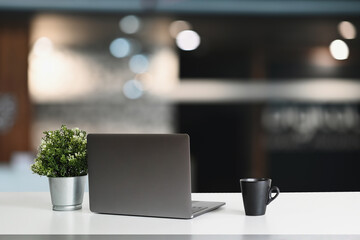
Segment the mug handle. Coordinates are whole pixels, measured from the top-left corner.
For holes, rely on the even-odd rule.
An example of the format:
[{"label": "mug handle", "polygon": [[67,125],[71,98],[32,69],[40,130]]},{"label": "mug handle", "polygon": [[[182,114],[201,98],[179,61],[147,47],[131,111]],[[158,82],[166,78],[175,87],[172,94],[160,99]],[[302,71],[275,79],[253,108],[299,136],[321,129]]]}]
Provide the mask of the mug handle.
[{"label": "mug handle", "polygon": [[[268,194],[268,200],[267,205],[269,204],[279,195],[280,191],[278,187],[274,186],[272,186],[269,191]],[[274,197],[272,197],[272,194],[275,190],[276,193]]]}]

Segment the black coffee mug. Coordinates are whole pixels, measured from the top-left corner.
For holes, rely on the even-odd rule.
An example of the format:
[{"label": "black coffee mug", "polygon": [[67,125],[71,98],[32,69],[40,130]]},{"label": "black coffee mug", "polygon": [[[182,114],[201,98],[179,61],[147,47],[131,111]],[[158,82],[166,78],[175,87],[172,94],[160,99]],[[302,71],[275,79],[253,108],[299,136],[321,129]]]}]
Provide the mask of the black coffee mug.
[{"label": "black coffee mug", "polygon": [[[244,179],[240,179],[240,183],[245,211],[245,215],[254,216],[264,215],[266,211],[266,206],[271,202],[278,196],[280,192],[279,188],[275,186],[271,187],[271,179],[265,178],[246,178]],[[272,193],[275,193],[275,196],[272,196]]]}]

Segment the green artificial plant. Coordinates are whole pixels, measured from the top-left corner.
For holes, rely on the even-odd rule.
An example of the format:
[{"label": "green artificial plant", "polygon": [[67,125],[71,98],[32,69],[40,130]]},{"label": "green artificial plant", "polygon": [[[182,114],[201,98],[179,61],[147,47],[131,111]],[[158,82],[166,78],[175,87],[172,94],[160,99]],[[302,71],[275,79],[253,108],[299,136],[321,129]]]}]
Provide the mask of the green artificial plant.
[{"label": "green artificial plant", "polygon": [[82,176],[87,174],[87,155],[86,144],[87,146],[86,132],[77,128],[69,129],[63,124],[59,130],[49,131],[42,132],[46,135],[42,139],[41,143],[39,147],[35,162],[31,167],[32,171],[37,174],[49,177],[67,177]]}]

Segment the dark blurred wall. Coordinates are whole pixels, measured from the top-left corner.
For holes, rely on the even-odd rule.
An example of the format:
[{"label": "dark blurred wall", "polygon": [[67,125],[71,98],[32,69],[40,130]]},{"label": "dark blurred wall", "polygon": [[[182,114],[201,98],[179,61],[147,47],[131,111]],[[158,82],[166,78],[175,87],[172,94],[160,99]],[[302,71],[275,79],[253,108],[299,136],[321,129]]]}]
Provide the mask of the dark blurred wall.
[{"label": "dark blurred wall", "polygon": [[176,109],[178,131],[190,135],[191,156],[193,175],[192,174],[193,192],[234,192],[238,191],[238,179],[250,175],[250,161],[249,161],[251,153],[250,147],[251,131],[249,127],[251,124],[251,117],[249,105],[241,104],[179,104]]},{"label": "dark blurred wall", "polygon": [[[202,44],[194,51],[180,51],[180,75],[183,83],[202,82],[205,93],[208,82],[215,81],[220,86],[232,86],[244,91],[233,92],[232,99],[225,95],[215,98],[210,94],[200,102],[195,98],[194,103],[187,99],[186,104],[177,104],[178,123],[177,129],[182,132],[187,132],[193,140],[191,146],[197,169],[194,175],[197,183],[195,189],[200,192],[239,191],[238,180],[242,177],[271,177],[276,185],[283,191],[360,191],[360,183],[357,179],[359,174],[360,164],[359,83],[360,73],[359,36],[352,39],[343,39],[338,29],[338,25],[341,21],[348,20],[359,30],[360,20],[357,16],[296,16],[285,15],[256,17],[244,16],[215,16],[211,17],[195,16],[186,18],[194,27],[202,38]],[[346,60],[337,60],[330,55],[329,44],[336,39],[341,39],[348,44],[350,53]],[[301,86],[309,84],[313,87],[292,89],[291,84]],[[353,87],[345,87],[349,82]],[[226,93],[231,94],[231,87]],[[224,91],[219,87],[219,93]],[[246,92],[246,89],[255,91]]]}]

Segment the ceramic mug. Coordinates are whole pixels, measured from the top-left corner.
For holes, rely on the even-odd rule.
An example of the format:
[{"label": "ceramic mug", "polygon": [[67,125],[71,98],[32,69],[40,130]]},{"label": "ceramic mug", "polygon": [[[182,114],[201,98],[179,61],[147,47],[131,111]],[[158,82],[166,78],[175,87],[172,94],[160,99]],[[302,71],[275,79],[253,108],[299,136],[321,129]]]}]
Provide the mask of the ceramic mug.
[{"label": "ceramic mug", "polygon": [[[264,215],[266,211],[266,206],[271,202],[278,196],[280,192],[279,188],[275,186],[271,187],[271,179],[267,178],[247,178],[243,179],[240,179],[240,183],[245,211],[245,214],[251,216],[257,216]],[[274,197],[271,193],[275,193]]]}]

